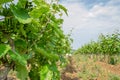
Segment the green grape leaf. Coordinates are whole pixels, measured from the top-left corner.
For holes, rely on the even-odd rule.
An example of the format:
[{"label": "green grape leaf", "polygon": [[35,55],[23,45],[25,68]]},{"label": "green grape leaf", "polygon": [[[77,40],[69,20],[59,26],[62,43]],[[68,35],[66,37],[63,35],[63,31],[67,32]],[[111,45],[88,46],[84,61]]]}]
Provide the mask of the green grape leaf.
[{"label": "green grape leaf", "polygon": [[49,11],[49,7],[45,5],[42,5],[42,6],[34,8],[30,13],[30,16],[36,19],[37,17],[38,19],[41,15],[45,14]]},{"label": "green grape leaf", "polygon": [[51,65],[48,65],[49,71],[50,69],[53,73],[54,72],[52,79],[53,80],[59,80],[60,78],[60,73],[57,67],[56,63],[53,62]]},{"label": "green grape leaf", "polygon": [[26,32],[23,27],[25,26],[23,25],[21,25],[20,28],[20,30],[23,36],[26,37],[27,37]]},{"label": "green grape leaf", "polygon": [[20,64],[16,64],[17,77],[21,80],[26,80],[28,76],[28,72],[26,66],[24,66]]},{"label": "green grape leaf", "polygon": [[67,10],[64,6],[60,5],[59,4],[59,8],[63,10],[66,14],[68,16]]},{"label": "green grape leaf", "polygon": [[2,44],[0,44],[0,58],[4,56],[6,53],[7,55],[7,52],[12,48],[8,45]]},{"label": "green grape leaf", "polygon": [[34,3],[35,4],[38,6],[40,5],[41,6],[43,4],[45,4],[43,0],[32,0]]},{"label": "green grape leaf", "polygon": [[15,41],[15,46],[19,48],[27,48],[27,43],[23,40],[19,39]]},{"label": "green grape leaf", "polygon": [[59,28],[57,24],[53,22],[52,24],[51,22],[51,24],[56,32],[60,37],[64,38],[64,36],[63,31]]},{"label": "green grape leaf", "polygon": [[28,49],[27,50],[27,45],[26,41],[21,39],[17,39],[14,43],[15,43],[16,51],[23,54],[26,53]]},{"label": "green grape leaf", "polygon": [[45,66],[43,66],[40,72],[40,80],[52,80],[52,75],[53,77],[52,70],[51,72],[46,64]]},{"label": "green grape leaf", "polygon": [[52,4],[53,9],[58,10],[56,11],[60,12],[60,9],[58,5],[54,3],[53,6]]},{"label": "green grape leaf", "polygon": [[10,51],[9,52],[11,59],[20,64],[24,66],[27,65],[27,61],[24,56],[23,56],[16,52]]},{"label": "green grape leaf", "polygon": [[0,5],[5,3],[13,1],[14,0],[0,0]]},{"label": "green grape leaf", "polygon": [[45,50],[41,48],[36,48],[36,52],[37,52],[46,57],[52,60],[58,60],[59,59],[58,55],[51,53],[47,53],[46,50]]},{"label": "green grape leaf", "polygon": [[16,6],[13,6],[12,4],[11,8],[10,8],[15,17],[19,22],[24,24],[29,23],[32,21],[32,17],[31,19],[30,16],[28,14],[27,10],[23,9],[24,8],[20,8]]}]

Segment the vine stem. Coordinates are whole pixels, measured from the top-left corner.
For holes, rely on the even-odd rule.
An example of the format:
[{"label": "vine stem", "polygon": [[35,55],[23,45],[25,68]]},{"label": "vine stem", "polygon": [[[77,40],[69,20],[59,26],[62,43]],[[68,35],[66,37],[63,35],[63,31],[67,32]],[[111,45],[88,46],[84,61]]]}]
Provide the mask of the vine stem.
[{"label": "vine stem", "polygon": [[[10,62],[12,63],[10,65],[7,61],[3,66],[4,66],[4,67],[2,70],[0,66],[0,80],[7,80],[7,78],[9,71],[13,68],[14,64],[14,62]],[[12,49],[12,51],[15,51],[14,41],[10,38],[9,39],[9,43]]]}]

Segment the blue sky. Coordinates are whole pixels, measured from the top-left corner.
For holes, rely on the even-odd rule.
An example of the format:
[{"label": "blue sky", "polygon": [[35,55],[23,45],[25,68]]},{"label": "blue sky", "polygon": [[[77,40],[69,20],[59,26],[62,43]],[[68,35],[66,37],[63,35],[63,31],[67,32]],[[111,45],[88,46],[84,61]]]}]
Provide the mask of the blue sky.
[{"label": "blue sky", "polygon": [[72,30],[72,34],[71,37],[73,38],[74,42],[73,41],[72,47],[75,49],[79,48],[80,46],[85,44],[86,43],[90,42],[90,40],[97,40],[99,34],[101,33],[106,34],[114,32],[115,30],[119,30],[120,32],[120,0],[62,0],[60,1],[68,10],[68,12],[69,16],[63,16],[64,20],[63,29],[66,35],[67,34]]},{"label": "blue sky", "polygon": [[[115,30],[119,30],[120,32],[120,0],[60,0],[60,3],[64,5],[68,10],[68,12],[69,16],[64,15],[63,17],[64,21],[63,26],[64,33],[67,34],[72,30],[72,32],[71,37],[72,37],[74,41],[73,40],[72,46],[75,50],[76,49],[80,47],[86,43],[90,42],[90,40],[97,40],[99,34],[101,33],[106,34],[114,32]],[[18,0],[14,0],[16,1]]]}]

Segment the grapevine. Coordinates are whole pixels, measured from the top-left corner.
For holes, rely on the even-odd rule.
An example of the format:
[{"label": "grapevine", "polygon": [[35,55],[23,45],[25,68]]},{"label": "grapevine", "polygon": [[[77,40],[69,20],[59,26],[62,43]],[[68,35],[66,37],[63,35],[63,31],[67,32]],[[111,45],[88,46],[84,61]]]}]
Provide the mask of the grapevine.
[{"label": "grapevine", "polygon": [[[65,53],[69,53],[71,48],[70,45],[70,41],[68,37],[69,36],[64,35],[62,30],[61,27],[62,22],[63,24],[63,20],[61,17],[64,12],[67,16],[67,10],[65,7],[58,3],[58,1],[54,0],[46,1],[48,0],[20,0],[16,3],[12,0],[2,0],[0,3],[0,14],[3,18],[0,19],[0,65],[4,66],[7,71],[3,72],[2,75],[0,73],[0,79],[4,80],[7,79],[7,76],[10,70],[12,70],[12,69],[17,72],[17,77],[21,80],[25,80],[29,78],[32,80],[59,80],[60,78],[60,74],[58,70],[56,62],[60,60],[62,64],[62,62],[61,58],[63,58]],[[29,65],[30,67],[31,65],[30,69],[27,69]]]}]

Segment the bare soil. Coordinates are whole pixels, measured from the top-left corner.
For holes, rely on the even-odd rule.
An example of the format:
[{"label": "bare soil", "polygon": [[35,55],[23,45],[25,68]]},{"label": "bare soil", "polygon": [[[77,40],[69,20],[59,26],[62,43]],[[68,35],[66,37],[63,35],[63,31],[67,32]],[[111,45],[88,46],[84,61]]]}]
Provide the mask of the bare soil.
[{"label": "bare soil", "polygon": [[[68,60],[71,61],[69,63],[66,67],[61,73],[61,80],[108,80],[109,76],[109,74],[111,74],[120,75],[120,64],[114,65],[109,64],[105,62],[97,61],[94,62],[92,59],[89,59],[84,62],[79,61],[81,62],[78,61],[80,60],[76,60],[76,57],[70,57],[72,58]],[[88,78],[87,79],[83,79],[83,78],[79,76],[79,72],[80,74],[83,70],[82,71],[84,65],[86,68],[84,68],[89,70],[87,71],[91,70],[89,71],[93,72],[93,74],[96,73],[93,69],[95,65],[99,66],[99,67],[101,71],[96,75],[98,76],[94,78],[90,78],[91,77],[85,76],[88,77]],[[92,74],[91,72],[90,74]]]}]

